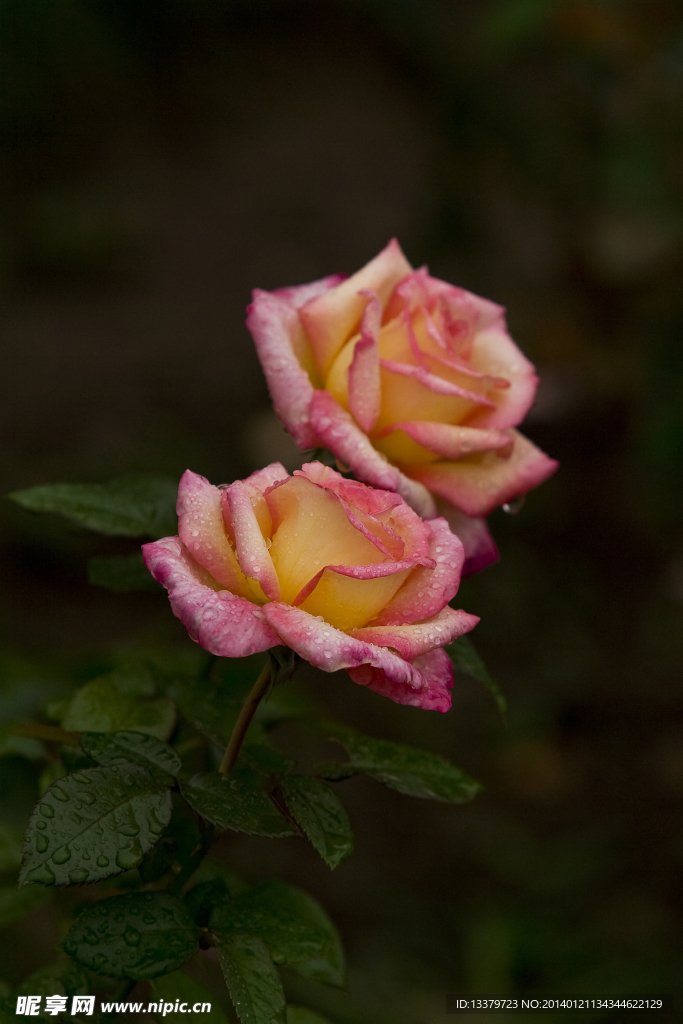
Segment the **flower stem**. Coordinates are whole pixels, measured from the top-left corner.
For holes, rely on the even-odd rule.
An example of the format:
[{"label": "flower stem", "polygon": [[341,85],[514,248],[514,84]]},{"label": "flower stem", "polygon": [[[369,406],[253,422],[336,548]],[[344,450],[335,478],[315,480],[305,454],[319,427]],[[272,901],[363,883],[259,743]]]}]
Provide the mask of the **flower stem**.
[{"label": "flower stem", "polygon": [[223,758],[218,770],[221,774],[229,775],[235,763],[247,730],[259,703],[266,693],[270,685],[272,674],[272,662],[270,657],[257,679],[239,714]]}]

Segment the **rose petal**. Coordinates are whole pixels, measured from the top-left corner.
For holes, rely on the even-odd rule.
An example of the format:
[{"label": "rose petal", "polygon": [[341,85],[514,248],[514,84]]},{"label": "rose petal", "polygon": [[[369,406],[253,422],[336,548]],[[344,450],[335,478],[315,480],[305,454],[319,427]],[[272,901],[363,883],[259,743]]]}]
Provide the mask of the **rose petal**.
[{"label": "rose petal", "polygon": [[451,707],[451,690],[454,681],[452,664],[444,649],[438,649],[421,656],[413,664],[413,669],[421,674],[425,687],[417,693],[414,689],[390,678],[381,669],[368,665],[347,669],[348,674],[354,682],[367,687],[380,695],[385,696],[400,704],[418,707],[424,710],[436,710],[445,714]]},{"label": "rose petal", "polygon": [[435,394],[451,397],[463,398],[478,405],[494,408],[494,404],[492,400],[481,394],[466,389],[443,378],[429,372],[422,367],[381,358],[380,363],[381,367],[389,372],[405,377],[414,378],[424,387]]},{"label": "rose petal", "polygon": [[419,567],[413,570],[406,582],[393,599],[377,616],[370,625],[400,625],[422,621],[435,615],[454,597],[458,589],[464,557],[464,550],[461,541],[451,532],[444,518],[434,518],[427,523],[430,530],[429,554],[437,562],[434,569]]},{"label": "rose petal", "polygon": [[495,377],[503,377],[511,384],[506,390],[496,389],[489,393],[495,402],[495,409],[477,409],[468,419],[468,424],[472,426],[504,429],[517,426],[523,419],[534,401],[538,384],[538,378],[533,365],[522,353],[512,340],[507,332],[504,319],[477,333],[472,352],[471,361],[475,368]]},{"label": "rose petal", "polygon": [[202,476],[187,470],[180,479],[177,503],[179,538],[196,561],[211,573],[216,580],[234,593],[248,598],[253,595],[226,534],[221,507],[221,491]]},{"label": "rose petal", "polygon": [[325,391],[315,391],[310,408],[311,422],[322,443],[335,453],[341,460],[351,468],[356,476],[375,487],[398,492],[421,517],[428,517],[435,514],[436,507],[433,499],[425,487],[410,479],[389,463],[373,446],[367,436],[358,427],[351,416]]},{"label": "rose petal", "polygon": [[242,481],[245,485],[255,488],[263,493],[275,484],[288,478],[290,475],[280,462],[273,462],[266,467],[256,471],[251,474]]},{"label": "rose petal", "polygon": [[418,444],[443,458],[458,459],[464,456],[479,452],[502,449],[511,445],[512,439],[508,433],[497,430],[454,425],[429,421],[404,421],[395,424],[382,433],[388,435],[394,431],[403,431]]},{"label": "rose petal", "polygon": [[356,667],[366,663],[382,670],[388,678],[414,690],[421,690],[425,685],[422,675],[408,662],[384,648],[375,646],[353,638],[301,609],[280,603],[270,603],[262,609],[264,615],[283,641],[303,658],[315,666],[329,672]]},{"label": "rose petal", "polygon": [[[258,581],[264,593],[270,600],[279,601],[281,596],[278,578],[269,552],[250,498],[248,486],[240,481],[236,481],[223,491],[230,508],[238,560],[245,575]],[[265,503],[263,495],[257,491],[258,498]]]},{"label": "rose petal", "polygon": [[278,635],[266,621],[260,608],[251,602],[226,590],[211,587],[207,574],[186,549],[178,537],[168,537],[161,540],[143,545],[142,550],[145,564],[155,579],[167,589],[173,613],[180,619],[191,637],[207,650],[218,656],[236,658],[263,651],[280,643]]},{"label": "rose petal", "polygon": [[266,378],[276,413],[299,446],[305,449],[318,446],[318,440],[309,423],[308,408],[315,383],[319,383],[306,338],[299,319],[298,309],[301,304],[337,286],[342,278],[337,275],[299,288],[282,289],[276,292],[254,291],[252,305],[248,307],[247,326],[252,334]]},{"label": "rose petal", "polygon": [[443,646],[472,629],[480,621],[478,616],[472,615],[461,610],[455,610],[447,606],[439,613],[424,622],[400,625],[368,626],[349,631],[352,637],[377,645],[395,648],[402,657],[410,661],[438,646]]},{"label": "rose petal", "polygon": [[362,429],[368,432],[373,428],[379,416],[381,404],[381,391],[378,340],[382,311],[380,301],[375,293],[365,292],[370,297],[362,317],[360,329],[361,337],[355,346],[352,360],[348,370],[348,401],[350,411]]},{"label": "rose petal", "polygon": [[482,517],[469,517],[449,503],[444,501],[438,501],[438,508],[441,515],[446,519],[451,530],[462,542],[465,553],[465,560],[462,570],[462,578],[480,571],[499,560],[499,553],[487,525],[486,519]]},{"label": "rose petal", "polygon": [[502,503],[509,501],[527,492],[549,478],[560,465],[516,431],[512,431],[514,443],[511,453],[505,457],[493,452],[455,462],[441,462],[429,464],[417,464],[403,467],[406,472],[423,483],[436,495],[447,500],[470,516],[485,516]]},{"label": "rose petal", "polygon": [[311,300],[300,310],[301,321],[312,346],[318,370],[324,380],[335,357],[346,340],[357,332],[366,301],[361,292],[366,289],[376,292],[382,305],[386,304],[394,288],[412,269],[402,252],[397,241],[393,239],[380,253],[360,270],[328,293]]}]

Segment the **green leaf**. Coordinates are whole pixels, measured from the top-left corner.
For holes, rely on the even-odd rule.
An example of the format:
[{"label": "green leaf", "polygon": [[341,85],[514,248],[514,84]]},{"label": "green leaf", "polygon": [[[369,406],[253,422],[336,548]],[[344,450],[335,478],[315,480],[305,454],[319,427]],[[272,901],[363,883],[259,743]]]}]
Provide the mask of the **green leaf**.
[{"label": "green leaf", "polygon": [[[155,979],[152,983],[151,1001],[161,1001],[175,1005],[175,1001],[186,1002],[191,1007],[198,1003],[211,1005],[211,1009],[207,1012],[202,1012],[201,1020],[214,1024],[229,1024],[228,1017],[216,1003],[213,995],[195,980],[182,971],[175,971]],[[158,1020],[165,1020],[162,1007],[156,1014]]]},{"label": "green leaf", "polygon": [[244,833],[275,838],[295,834],[294,830],[285,817],[280,814],[262,788],[262,779],[255,771],[243,766],[237,766],[229,778],[217,772],[199,772],[188,781],[180,784],[182,794],[195,811],[217,826]]},{"label": "green leaf", "polygon": [[275,963],[293,965],[324,955],[338,937],[334,926],[320,905],[302,890],[283,882],[274,880],[265,882],[230,901],[219,903],[211,914],[210,927],[220,938],[239,933],[255,935],[264,942]]},{"label": "green leaf", "polygon": [[73,695],[62,722],[64,729],[87,732],[106,732],[133,731],[148,734],[164,741],[171,735],[175,722],[175,708],[171,699],[165,696],[150,699],[155,691],[155,676],[146,665],[133,665],[99,677],[88,682]]},{"label": "green leaf", "polygon": [[235,1008],[242,1024],[287,1024],[284,991],[278,974],[263,942],[253,935],[236,935],[228,937],[218,948],[219,961]]},{"label": "green leaf", "polygon": [[56,512],[94,531],[109,535],[136,537],[149,536],[156,538],[177,533],[177,520],[175,512],[178,484],[173,478],[144,475],[132,475],[118,478],[106,484],[55,484],[38,486],[8,495],[15,501],[27,509],[38,512]]},{"label": "green leaf", "polygon": [[307,1008],[299,1006],[288,1005],[286,1009],[286,1016],[287,1024],[330,1024],[328,1018],[323,1017]]},{"label": "green leaf", "polygon": [[145,565],[141,553],[136,551],[132,553],[123,555],[96,555],[89,557],[87,565],[88,579],[90,583],[116,592],[122,593],[140,591],[163,591],[161,585],[156,582]]},{"label": "green leaf", "polygon": [[64,940],[64,948],[67,953],[88,969],[110,977],[140,980],[153,978],[176,969],[196,952],[200,933],[182,902],[165,892],[136,892],[105,899],[86,907],[79,914]]},{"label": "green leaf", "polygon": [[85,769],[68,776],[51,785],[34,809],[26,829],[20,884],[38,882],[47,885],[89,884],[136,866],[146,851],[156,843],[170,819],[172,807],[170,793],[164,780],[138,765],[127,765]]},{"label": "green leaf", "polygon": [[461,672],[484,684],[492,694],[501,715],[505,715],[507,708],[507,700],[498,686],[491,676],[485,664],[468,636],[462,636],[445,648],[456,672]]},{"label": "green leaf", "polygon": [[288,808],[297,823],[301,826],[316,850],[330,867],[334,868],[353,852],[353,838],[350,824],[345,808],[334,791],[321,780],[301,775],[289,775],[281,781],[280,788]]},{"label": "green leaf", "polygon": [[0,889],[0,928],[22,918],[51,899],[51,892],[41,887],[21,888],[12,887]]},{"label": "green leaf", "polygon": [[139,732],[119,731],[114,733],[86,732],[81,735],[80,744],[85,753],[100,765],[107,766],[131,762],[175,776],[182,767],[182,762],[174,749],[151,735]]},{"label": "green leaf", "polygon": [[439,755],[396,743],[365,737],[346,727],[331,725],[327,731],[346,748],[352,766],[403,794],[454,803],[468,802],[482,789],[481,784]]}]

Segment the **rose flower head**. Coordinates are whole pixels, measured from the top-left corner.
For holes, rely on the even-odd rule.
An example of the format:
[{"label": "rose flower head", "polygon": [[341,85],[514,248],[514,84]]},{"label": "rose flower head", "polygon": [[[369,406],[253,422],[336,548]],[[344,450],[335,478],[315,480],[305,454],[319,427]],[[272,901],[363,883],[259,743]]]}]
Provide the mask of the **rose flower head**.
[{"label": "rose flower head", "polygon": [[423,517],[431,518],[441,511],[465,544],[469,572],[482,568],[498,556],[483,518],[496,507],[521,496],[551,476],[558,464],[515,430],[533,402],[538,382],[534,368],[507,334],[503,307],[430,276],[425,268],[413,270],[395,239],[376,257],[350,278],[337,275],[306,285],[269,292],[256,290],[247,317],[278,416],[302,450],[325,445],[359,478],[376,487],[397,491]]},{"label": "rose flower head", "polygon": [[168,591],[173,612],[202,647],[219,656],[240,657],[284,644],[315,666],[329,672],[345,669],[354,681],[403,704],[445,711],[451,706],[452,664],[443,646],[475,626],[479,618],[447,605],[457,592],[464,556],[463,546],[442,517],[424,522],[399,495],[350,480],[314,461],[291,475],[277,462],[245,479],[219,488],[188,469],[180,481],[178,499],[179,534],[142,546],[146,567]]}]

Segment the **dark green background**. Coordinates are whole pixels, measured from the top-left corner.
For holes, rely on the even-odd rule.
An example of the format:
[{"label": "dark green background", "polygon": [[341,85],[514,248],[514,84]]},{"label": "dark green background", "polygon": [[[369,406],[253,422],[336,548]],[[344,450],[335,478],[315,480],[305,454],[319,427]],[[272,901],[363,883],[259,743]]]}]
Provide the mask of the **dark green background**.
[{"label": "dark green background", "polygon": [[[507,305],[511,334],[539,368],[543,383],[525,432],[563,465],[515,517],[491,516],[503,562],[462,585],[462,606],[483,616],[474,638],[512,705],[506,729],[486,692],[459,679],[448,716],[397,707],[339,677],[317,677],[309,684],[334,713],[365,731],[443,752],[486,783],[486,793],[465,809],[416,802],[364,780],[340,784],[356,829],[357,854],[333,874],[297,841],[230,839],[221,856],[253,880],[273,872],[314,892],[338,921],[348,947],[352,982],[348,996],[300,993],[341,1024],[446,1024],[444,992],[673,991],[680,988],[683,755],[682,645],[683,315],[683,10],[672,0],[340,0],[336,2],[172,0],[3,0],[0,265],[6,326],[2,366],[3,492],[40,483],[107,479],[121,472],[152,471],[178,475],[188,466],[219,484],[278,457],[295,465],[293,450],[269,411],[266,389],[243,319],[251,288],[301,283],[335,271],[353,272],[396,234],[413,264]],[[132,650],[184,643],[163,596],[107,594],[86,584],[86,555],[133,550],[133,542],[101,541],[53,517],[40,518],[4,502],[1,525],[4,718],[31,717],[51,694],[83,681]],[[0,976],[11,982],[47,962],[62,927],[51,909],[0,933]],[[2,815],[20,826],[34,797],[38,766],[7,753],[0,763]]]}]

